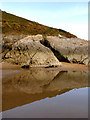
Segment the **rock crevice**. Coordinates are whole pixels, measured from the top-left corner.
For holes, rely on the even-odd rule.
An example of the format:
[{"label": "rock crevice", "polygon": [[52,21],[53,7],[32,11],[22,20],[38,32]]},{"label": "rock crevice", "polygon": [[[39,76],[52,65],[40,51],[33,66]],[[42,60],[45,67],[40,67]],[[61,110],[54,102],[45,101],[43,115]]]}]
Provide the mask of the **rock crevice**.
[{"label": "rock crevice", "polygon": [[[33,66],[33,65],[36,66],[38,65],[43,66],[54,66],[61,65],[60,61],[61,62],[76,63],[88,65],[89,64],[88,57],[88,42],[85,40],[84,40],[77,38],[60,38],[56,36],[50,36],[37,35],[33,35],[29,36],[26,36],[26,37],[16,41],[15,43],[11,44],[9,40],[7,44],[9,46],[7,46],[8,48],[4,48],[4,50],[2,54],[3,60],[10,63],[17,64],[24,66],[24,65]],[[5,45],[3,46],[5,47]]]},{"label": "rock crevice", "polygon": [[57,58],[59,61],[71,63],[75,63],[88,65],[89,64],[88,57],[88,41],[77,38],[61,38],[53,36],[47,36],[46,38],[46,36],[39,42],[42,44],[47,47],[51,49],[51,50]]},{"label": "rock crevice", "polygon": [[42,38],[44,39],[40,41],[40,43],[49,48],[50,48],[50,49],[54,54],[60,62],[66,62],[70,63],[70,61],[62,55],[61,54],[60,52],[53,47],[51,45],[49,41],[45,38]]},{"label": "rock crevice", "polygon": [[54,55],[52,51],[48,48],[43,45],[39,42],[41,39],[41,37],[39,41],[37,38],[37,41],[32,39],[31,36],[27,36],[29,37],[25,37],[25,38],[20,40],[16,42],[12,45],[12,50],[8,52],[5,56],[6,59],[3,61],[9,62],[14,64],[18,64],[24,66],[26,66],[24,65],[32,67],[35,66],[33,67],[38,66],[46,66],[57,65],[61,65],[61,64],[58,60]]}]

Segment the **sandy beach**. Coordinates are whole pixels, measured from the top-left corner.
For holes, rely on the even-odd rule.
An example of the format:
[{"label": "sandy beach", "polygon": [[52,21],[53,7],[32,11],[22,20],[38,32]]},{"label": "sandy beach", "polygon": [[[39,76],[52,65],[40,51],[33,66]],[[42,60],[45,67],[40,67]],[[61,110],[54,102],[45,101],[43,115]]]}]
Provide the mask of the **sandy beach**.
[{"label": "sandy beach", "polygon": [[16,65],[8,63],[6,63],[2,62],[1,64],[0,62],[0,72],[1,76],[0,79],[2,79],[14,74],[15,76],[15,74],[19,74],[20,72],[24,72],[28,70],[33,70],[31,69],[35,70],[33,69],[37,70],[35,69],[39,70],[39,69],[51,71],[83,71],[88,72],[89,68],[89,66],[80,64],[74,64],[70,63],[62,62],[62,65],[54,68],[50,68],[40,67],[35,67],[27,69],[25,68],[21,68],[21,66],[20,65]]},{"label": "sandy beach", "polygon": [[[64,71],[64,70],[67,71],[65,70],[69,71],[67,70],[75,71],[79,71],[88,70],[89,68],[89,66],[87,65],[79,64],[75,64],[71,63],[61,62],[63,64],[61,66],[54,68],[43,68],[46,69],[58,69]],[[0,62],[0,69],[3,69],[1,70],[6,69],[20,69],[18,70],[22,69],[20,65],[16,65],[2,62],[1,64]],[[40,67],[39,66],[39,68],[40,68]],[[24,68],[24,70],[25,70],[25,69]]]}]

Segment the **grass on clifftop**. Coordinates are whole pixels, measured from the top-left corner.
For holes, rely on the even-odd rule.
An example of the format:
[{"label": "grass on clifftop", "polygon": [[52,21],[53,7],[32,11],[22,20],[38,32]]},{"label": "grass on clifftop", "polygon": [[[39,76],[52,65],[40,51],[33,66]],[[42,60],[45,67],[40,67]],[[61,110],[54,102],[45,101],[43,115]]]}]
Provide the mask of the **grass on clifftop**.
[{"label": "grass on clifftop", "polygon": [[60,34],[68,38],[74,37],[72,38],[76,37],[76,36],[70,33],[63,30],[50,27],[40,24],[36,22],[32,21],[16,16],[9,13],[7,13],[3,11],[1,11],[2,13],[2,33],[4,34],[8,34],[6,35],[11,34],[18,34],[33,35],[40,34],[45,35],[58,36],[56,35]]}]

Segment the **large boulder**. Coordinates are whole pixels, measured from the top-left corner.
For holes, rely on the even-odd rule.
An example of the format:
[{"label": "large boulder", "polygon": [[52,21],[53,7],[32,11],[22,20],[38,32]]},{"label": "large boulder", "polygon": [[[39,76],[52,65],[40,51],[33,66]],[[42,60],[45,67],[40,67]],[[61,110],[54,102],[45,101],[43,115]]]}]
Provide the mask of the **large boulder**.
[{"label": "large boulder", "polygon": [[16,42],[12,45],[12,50],[10,50],[5,56],[5,60],[3,61],[15,64],[18,64],[24,66],[24,65],[27,66],[25,65],[32,66],[38,66],[36,65],[45,66],[58,65],[62,65],[61,64],[58,60],[54,55],[52,51],[48,48],[44,46],[39,42],[41,39],[40,35],[38,40],[36,35],[35,41],[32,36],[32,39],[31,36],[28,36],[24,38]]},{"label": "large boulder", "polygon": [[[0,34],[0,39],[2,39],[2,58],[4,59],[7,52],[11,50],[13,44],[21,39],[22,39],[28,36],[29,35],[19,34],[21,35],[16,34],[12,34],[6,35],[7,34],[2,34],[1,36]],[[43,36],[39,34],[35,35],[30,35],[29,38],[33,39],[31,40],[40,41],[43,37]],[[1,52],[0,51],[0,53],[1,53]]]},{"label": "large boulder", "polygon": [[88,41],[82,39],[76,38],[61,38],[53,36],[48,36],[44,38],[41,42],[42,44],[50,48],[54,53],[59,60],[60,61],[70,62],[77,63],[86,64],[87,66],[88,62]]},{"label": "large boulder", "polygon": [[[2,37],[2,41],[3,44],[8,43],[14,43],[21,39],[22,39],[28,36],[28,35],[20,34],[21,35],[16,34],[16,35],[11,34],[7,35],[6,34],[2,34],[2,36],[1,35],[0,37]],[[30,38],[37,41],[39,41],[44,37],[40,34],[36,34],[38,35],[29,35],[29,37]]]}]

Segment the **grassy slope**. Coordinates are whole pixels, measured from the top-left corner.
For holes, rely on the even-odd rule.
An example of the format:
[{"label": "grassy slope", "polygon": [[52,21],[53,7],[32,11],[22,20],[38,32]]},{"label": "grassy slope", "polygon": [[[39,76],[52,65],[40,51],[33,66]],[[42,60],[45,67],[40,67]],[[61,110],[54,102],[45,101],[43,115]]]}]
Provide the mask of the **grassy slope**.
[{"label": "grassy slope", "polygon": [[12,33],[13,34],[19,34],[32,35],[41,34],[45,35],[49,35],[58,36],[56,35],[60,34],[64,36],[69,38],[72,37],[77,37],[72,34],[70,34],[70,33],[60,29],[53,28],[46,26],[43,25],[36,22],[31,21],[17,16],[13,15],[9,13],[7,13],[3,11],[2,12],[2,31],[4,34],[8,34],[7,35]]}]

